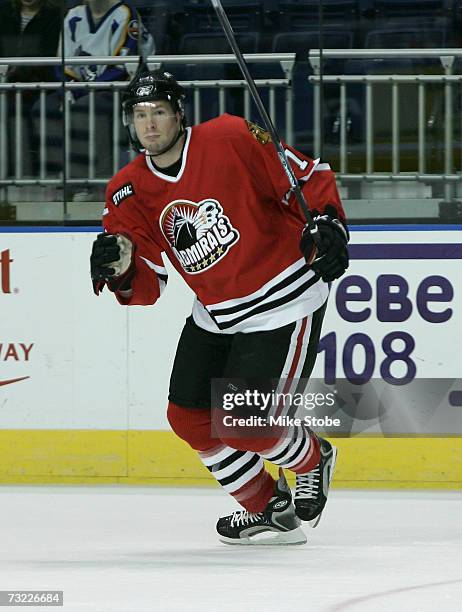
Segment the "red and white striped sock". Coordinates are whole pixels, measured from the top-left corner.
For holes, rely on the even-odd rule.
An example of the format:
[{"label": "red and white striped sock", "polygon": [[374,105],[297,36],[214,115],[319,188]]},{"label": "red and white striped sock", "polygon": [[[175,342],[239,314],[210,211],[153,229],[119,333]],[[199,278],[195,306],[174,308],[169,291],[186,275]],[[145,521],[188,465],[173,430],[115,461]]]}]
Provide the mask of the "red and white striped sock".
[{"label": "red and white striped sock", "polygon": [[199,456],[206,467],[226,491],[235,498],[237,502],[250,512],[262,512],[274,493],[275,482],[271,475],[266,471],[262,458],[257,454],[251,451],[237,450],[220,443],[219,445],[209,450],[199,452]]},{"label": "red and white striped sock", "polygon": [[299,474],[303,474],[312,470],[320,462],[320,457],[319,442],[315,434],[302,425],[290,427],[287,437],[285,437],[274,446],[259,453],[261,457],[270,462]]}]

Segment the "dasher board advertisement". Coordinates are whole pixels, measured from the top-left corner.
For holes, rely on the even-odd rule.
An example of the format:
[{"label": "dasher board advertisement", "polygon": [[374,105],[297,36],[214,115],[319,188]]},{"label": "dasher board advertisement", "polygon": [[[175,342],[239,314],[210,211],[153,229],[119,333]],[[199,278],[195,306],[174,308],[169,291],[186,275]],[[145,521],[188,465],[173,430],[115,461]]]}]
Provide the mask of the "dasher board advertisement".
[{"label": "dasher board advertisement", "polygon": [[[193,294],[168,262],[169,280],[166,291],[153,307],[121,307],[107,290],[98,298],[93,294],[89,273],[89,256],[98,228],[2,228],[0,235],[0,429],[170,429],[165,417],[170,372],[179,335],[192,306]],[[384,378],[397,385],[420,378],[433,379],[462,377],[462,314],[460,272],[462,253],[462,234],[458,226],[369,226],[352,228],[350,245],[351,261],[347,274],[333,284],[313,376],[331,383],[337,379],[351,379],[359,375],[365,379]]]}]

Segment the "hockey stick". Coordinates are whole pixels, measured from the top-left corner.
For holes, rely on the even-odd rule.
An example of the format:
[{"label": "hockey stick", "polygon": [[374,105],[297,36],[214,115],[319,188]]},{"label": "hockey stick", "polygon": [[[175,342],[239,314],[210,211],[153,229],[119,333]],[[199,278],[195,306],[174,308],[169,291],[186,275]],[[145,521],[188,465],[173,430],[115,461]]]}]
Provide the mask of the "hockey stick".
[{"label": "hockey stick", "polygon": [[252,96],[267,130],[270,134],[274,145],[281,163],[290,183],[291,188],[304,215],[312,237],[317,247],[320,248],[321,244],[318,228],[314,221],[303,194],[293,171],[288,161],[286,153],[272,121],[266,110],[251,76],[244,58],[238,46],[230,23],[221,3],[221,0],[210,0],[230,45],[235,55],[241,71],[246,81]]}]

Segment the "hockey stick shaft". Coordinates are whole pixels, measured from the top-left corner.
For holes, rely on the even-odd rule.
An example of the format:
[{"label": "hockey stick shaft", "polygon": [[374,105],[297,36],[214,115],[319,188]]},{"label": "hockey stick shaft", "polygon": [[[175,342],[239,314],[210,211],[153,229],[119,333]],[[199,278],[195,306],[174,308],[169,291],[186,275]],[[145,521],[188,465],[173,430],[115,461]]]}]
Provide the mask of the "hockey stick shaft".
[{"label": "hockey stick shaft", "polygon": [[214,9],[229,43],[235,55],[241,71],[246,81],[253,99],[267,130],[270,134],[274,145],[277,151],[278,156],[289,181],[291,188],[304,215],[314,241],[317,247],[320,247],[320,239],[318,229],[314,221],[305,198],[303,194],[293,171],[290,165],[284,148],[274,125],[262,101],[244,58],[238,46],[230,23],[221,3],[221,0],[211,0]]}]

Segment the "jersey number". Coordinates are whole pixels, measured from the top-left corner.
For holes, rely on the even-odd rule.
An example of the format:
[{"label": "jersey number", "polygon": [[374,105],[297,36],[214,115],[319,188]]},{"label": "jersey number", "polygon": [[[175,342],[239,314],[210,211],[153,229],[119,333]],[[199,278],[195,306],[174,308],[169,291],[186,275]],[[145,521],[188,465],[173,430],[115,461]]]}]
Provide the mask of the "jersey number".
[{"label": "jersey number", "polygon": [[287,149],[285,149],[286,156],[295,162],[295,163],[302,171],[305,170],[308,165],[309,162],[305,160],[302,160],[296,156],[293,152]]}]

